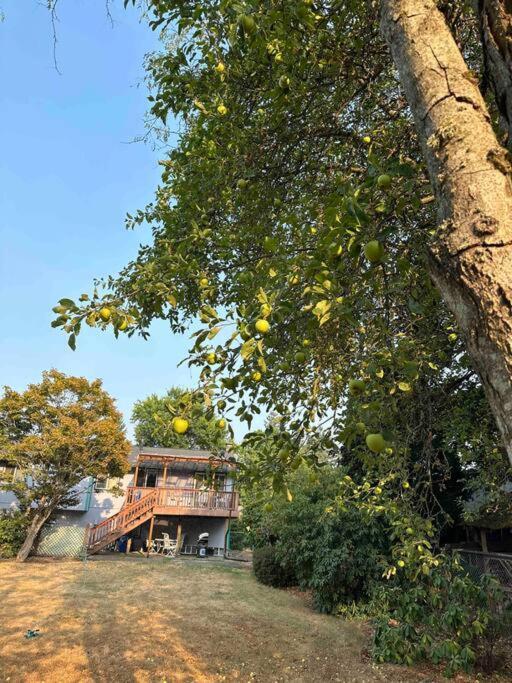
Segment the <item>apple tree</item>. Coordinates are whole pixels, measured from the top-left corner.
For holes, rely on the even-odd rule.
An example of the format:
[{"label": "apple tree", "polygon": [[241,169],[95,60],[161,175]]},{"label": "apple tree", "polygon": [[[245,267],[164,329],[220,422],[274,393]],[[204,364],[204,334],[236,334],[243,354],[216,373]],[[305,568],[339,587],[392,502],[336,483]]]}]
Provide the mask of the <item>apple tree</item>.
[{"label": "apple tree", "polygon": [[[474,376],[475,358],[464,355],[465,337],[432,283],[432,255],[440,243],[433,208],[435,203],[420,145],[413,131],[410,107],[403,97],[381,33],[375,3],[342,2],[240,3],[225,0],[211,4],[151,2],[153,28],[166,28],[165,50],[147,59],[153,127],[165,137],[165,123],[172,114],[181,120],[179,143],[162,158],[162,181],[152,205],[128,217],[129,228],[147,220],[153,227],[154,240],[117,277],[106,280],[106,291],[58,303],[54,325],[66,329],[73,347],[82,322],[121,333],[147,335],[152,319],[165,318],[180,333],[198,316],[204,328],[197,332],[189,363],[201,366],[205,392],[212,393],[248,423],[263,408],[282,414],[282,439],[296,442],[317,431],[325,448],[354,447],[368,467],[398,467],[416,434],[410,420],[419,392],[455,391]],[[458,15],[438,19],[476,72],[481,66],[476,26],[460,2]]]}]

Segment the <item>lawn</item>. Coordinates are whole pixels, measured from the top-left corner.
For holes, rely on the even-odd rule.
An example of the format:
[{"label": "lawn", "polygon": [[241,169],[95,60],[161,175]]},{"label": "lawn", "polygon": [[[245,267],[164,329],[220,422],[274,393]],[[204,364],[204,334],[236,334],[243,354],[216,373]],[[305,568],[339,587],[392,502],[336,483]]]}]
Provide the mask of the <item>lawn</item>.
[{"label": "lawn", "polygon": [[[310,682],[439,681],[439,675],[389,666],[376,667],[364,652],[368,642],[368,629],[364,625],[314,613],[301,594],[264,587],[256,582],[247,567],[225,562],[193,559],[167,560],[160,558],[118,558],[90,560],[86,565],[78,562],[48,562],[32,561],[24,565],[0,561],[0,681],[36,683],[51,682],[188,682],[201,683],[221,681],[297,681]],[[39,628],[40,636],[30,639],[23,637],[27,630]]]}]

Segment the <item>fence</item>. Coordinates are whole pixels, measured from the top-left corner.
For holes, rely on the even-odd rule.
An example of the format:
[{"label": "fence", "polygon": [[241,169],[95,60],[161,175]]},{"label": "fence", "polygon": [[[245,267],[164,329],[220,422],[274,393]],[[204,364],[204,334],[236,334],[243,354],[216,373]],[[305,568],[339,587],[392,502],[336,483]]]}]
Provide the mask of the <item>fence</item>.
[{"label": "fence", "polygon": [[492,553],[487,553],[479,551],[467,550],[457,550],[464,568],[468,571],[470,576],[476,580],[480,579],[484,575],[490,575],[497,579],[504,589],[512,592],[512,554]]},{"label": "fence", "polygon": [[58,525],[54,523],[49,523],[42,530],[38,544],[34,554],[38,556],[49,557],[67,557],[80,558],[84,556],[85,550],[86,528],[78,526],[68,525]]}]

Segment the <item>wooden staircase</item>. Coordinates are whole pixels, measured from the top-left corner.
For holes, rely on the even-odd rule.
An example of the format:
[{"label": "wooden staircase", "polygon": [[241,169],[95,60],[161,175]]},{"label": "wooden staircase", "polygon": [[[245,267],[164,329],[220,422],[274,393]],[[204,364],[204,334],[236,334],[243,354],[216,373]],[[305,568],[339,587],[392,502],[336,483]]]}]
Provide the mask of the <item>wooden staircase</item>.
[{"label": "wooden staircase", "polygon": [[153,516],[155,506],[158,500],[158,490],[154,489],[138,500],[124,505],[119,512],[105,520],[90,528],[87,540],[86,547],[87,554],[94,554],[115,541],[123,535],[145,522]]}]

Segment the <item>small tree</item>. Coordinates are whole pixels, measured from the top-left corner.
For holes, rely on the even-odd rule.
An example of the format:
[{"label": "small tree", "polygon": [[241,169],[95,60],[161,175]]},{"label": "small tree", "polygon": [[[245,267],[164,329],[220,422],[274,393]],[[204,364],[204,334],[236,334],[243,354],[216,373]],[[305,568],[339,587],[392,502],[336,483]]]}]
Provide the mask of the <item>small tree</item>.
[{"label": "small tree", "polygon": [[17,561],[24,561],[28,556],[43,526],[58,507],[76,504],[79,495],[75,487],[87,476],[120,476],[127,471],[129,446],[120,414],[115,407],[113,399],[103,390],[101,380],[90,381],[80,377],[70,377],[56,370],[44,371],[41,383],[31,385],[20,394],[7,386],[0,401],[0,426],[8,440],[3,447],[2,457],[13,463],[20,474],[15,480],[4,483],[1,487],[15,493],[21,510],[28,519],[27,534],[17,556]]},{"label": "small tree", "polygon": [[[216,417],[212,410],[208,408],[202,400],[203,397],[192,393],[178,387],[171,387],[164,396],[151,395],[146,398],[135,403],[132,415],[132,421],[135,425],[135,437],[137,444],[144,446],[178,448],[197,448],[212,450],[224,448],[226,443],[225,421]],[[172,419],[181,413],[191,417],[190,428],[183,434],[176,433],[172,428]]]}]

